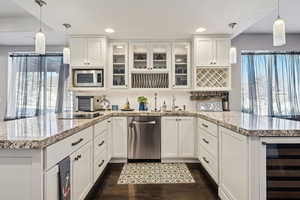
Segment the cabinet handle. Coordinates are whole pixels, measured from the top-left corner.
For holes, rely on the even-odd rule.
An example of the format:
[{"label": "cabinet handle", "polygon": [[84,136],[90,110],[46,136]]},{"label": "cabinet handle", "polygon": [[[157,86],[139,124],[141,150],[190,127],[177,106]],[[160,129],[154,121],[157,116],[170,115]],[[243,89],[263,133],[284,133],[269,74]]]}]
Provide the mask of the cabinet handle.
[{"label": "cabinet handle", "polygon": [[81,158],[81,155],[77,155],[74,160],[77,161]]},{"label": "cabinet handle", "polygon": [[106,141],[103,141],[99,144],[98,145],[99,147],[103,145],[105,142]]},{"label": "cabinet handle", "polygon": [[202,157],[203,160],[208,164],[209,164],[209,161],[205,158],[207,157]]},{"label": "cabinet handle", "polygon": [[80,143],[85,139],[81,138],[77,141],[70,144],[73,146],[75,146]]},{"label": "cabinet handle", "polygon": [[204,138],[201,139],[207,144],[209,144],[209,141]]},{"label": "cabinet handle", "polygon": [[107,123],[111,123],[111,121],[107,121]]},{"label": "cabinet handle", "polygon": [[98,166],[99,168],[104,164],[104,160],[102,160],[100,164]]},{"label": "cabinet handle", "polygon": [[206,128],[208,128],[208,125],[202,123],[202,126]]}]

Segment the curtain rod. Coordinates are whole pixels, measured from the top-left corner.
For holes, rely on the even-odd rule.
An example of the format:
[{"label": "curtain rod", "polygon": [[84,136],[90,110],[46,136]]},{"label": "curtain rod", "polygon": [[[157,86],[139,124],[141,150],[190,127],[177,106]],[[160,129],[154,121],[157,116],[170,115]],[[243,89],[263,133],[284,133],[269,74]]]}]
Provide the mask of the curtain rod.
[{"label": "curtain rod", "polygon": [[268,52],[258,51],[256,52],[242,52],[241,55],[289,55],[287,54],[296,55],[300,55],[300,51],[294,51],[278,52]]},{"label": "curtain rod", "polygon": [[53,57],[58,56],[63,56],[63,54],[61,53],[48,53],[44,55],[35,54],[29,53],[13,53],[9,54],[9,57],[48,57],[55,56]]}]

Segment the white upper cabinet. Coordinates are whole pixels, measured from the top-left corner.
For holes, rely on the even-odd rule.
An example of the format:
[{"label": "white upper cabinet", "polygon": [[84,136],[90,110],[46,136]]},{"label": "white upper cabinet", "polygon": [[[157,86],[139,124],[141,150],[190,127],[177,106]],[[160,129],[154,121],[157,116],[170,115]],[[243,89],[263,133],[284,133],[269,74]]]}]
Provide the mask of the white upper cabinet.
[{"label": "white upper cabinet", "polygon": [[229,59],[229,52],[231,43],[229,38],[195,38],[194,41],[194,65],[197,66],[230,66]]},{"label": "white upper cabinet", "polygon": [[136,42],[130,44],[130,53],[129,51],[130,67],[132,72],[169,72],[171,64],[171,45],[168,43],[144,43]]},{"label": "white upper cabinet", "polygon": [[175,43],[173,44],[172,55],[172,76],[173,74],[172,80],[173,84],[172,85],[173,88],[189,88],[190,84],[190,43],[186,42],[181,42],[183,43]]},{"label": "white upper cabinet", "polygon": [[71,55],[71,63],[72,67],[103,67],[105,66],[106,46],[106,39],[102,37],[86,37],[82,36],[84,37],[72,37],[70,41]]},{"label": "white upper cabinet", "polygon": [[127,88],[128,84],[128,47],[127,43],[111,43],[110,46],[110,61],[111,65],[110,69],[111,79],[111,87],[114,88]]}]

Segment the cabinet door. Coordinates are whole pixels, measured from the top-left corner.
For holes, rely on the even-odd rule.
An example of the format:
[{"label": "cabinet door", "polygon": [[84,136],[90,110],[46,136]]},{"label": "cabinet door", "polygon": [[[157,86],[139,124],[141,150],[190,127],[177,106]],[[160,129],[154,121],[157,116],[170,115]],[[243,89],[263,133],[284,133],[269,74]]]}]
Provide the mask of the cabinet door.
[{"label": "cabinet door", "polygon": [[190,77],[190,47],[189,43],[176,43],[173,45],[172,58],[172,64],[173,84],[173,88],[187,88],[189,87]]},{"label": "cabinet door", "polygon": [[195,141],[196,143],[195,137],[194,122],[194,118],[190,117],[183,117],[178,119],[179,121],[178,127],[179,133],[179,145],[180,143],[179,150],[179,156],[185,158],[191,158],[195,157]]},{"label": "cabinet door", "polygon": [[87,55],[88,65],[91,66],[104,66],[104,56],[103,47],[105,44],[104,40],[101,38],[88,38],[87,41],[87,45],[88,51]]},{"label": "cabinet door", "polygon": [[219,181],[219,192],[221,199],[240,200],[248,200],[248,182],[249,170],[248,172],[249,165],[248,161],[249,156],[248,151],[248,140],[247,136],[241,135],[224,128],[220,127],[219,140],[219,168],[220,172]]},{"label": "cabinet door", "polygon": [[60,196],[59,187],[59,169],[58,165],[55,165],[53,168],[46,172],[45,187],[45,200],[58,200],[60,199],[59,194]]},{"label": "cabinet door", "polygon": [[111,82],[112,88],[127,88],[128,82],[128,47],[127,43],[113,43],[110,45],[111,55]]},{"label": "cabinet door", "polygon": [[108,160],[109,162],[112,156],[113,145],[112,140],[113,142],[112,137],[112,119],[108,119],[107,122],[107,152]]},{"label": "cabinet door", "polygon": [[178,138],[178,125],[177,118],[175,117],[163,117],[162,120],[161,147],[162,147],[161,156],[163,158],[177,158],[178,156],[179,151]]},{"label": "cabinet door", "polygon": [[213,65],[214,53],[214,49],[215,49],[214,45],[214,41],[211,39],[201,39],[197,38],[199,39],[195,39],[195,62],[196,66],[209,66]]},{"label": "cabinet door", "polygon": [[148,71],[150,70],[150,66],[149,59],[150,61],[149,55],[150,57],[149,49],[149,45],[146,43],[132,43],[130,47],[130,66],[132,71]]},{"label": "cabinet door", "polygon": [[71,38],[70,44],[71,52],[71,65],[74,66],[85,66],[87,63],[88,62],[87,57],[87,39],[85,38]]},{"label": "cabinet door", "polygon": [[92,147],[91,142],[89,142],[71,155],[72,177],[71,176],[72,186],[72,200],[83,200],[91,188],[93,179],[92,174]]},{"label": "cabinet door", "polygon": [[114,117],[113,120],[113,125],[112,129],[113,135],[113,157],[116,158],[127,158],[127,118],[125,117]]},{"label": "cabinet door", "polygon": [[229,39],[216,39],[216,51],[215,62],[217,66],[230,66],[229,59],[229,54],[230,46],[231,44]]},{"label": "cabinet door", "polygon": [[171,49],[170,44],[166,43],[153,43],[155,44],[151,44],[151,56],[150,58],[151,62],[150,69],[153,71],[164,71],[168,72],[169,68],[170,70],[171,58]]}]

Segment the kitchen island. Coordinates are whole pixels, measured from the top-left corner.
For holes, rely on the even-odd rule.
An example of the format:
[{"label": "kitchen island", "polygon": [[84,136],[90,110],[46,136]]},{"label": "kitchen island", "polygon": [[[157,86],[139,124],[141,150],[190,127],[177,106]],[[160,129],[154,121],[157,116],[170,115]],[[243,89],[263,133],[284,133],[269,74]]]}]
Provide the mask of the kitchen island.
[{"label": "kitchen island", "polygon": [[[162,137],[170,138],[174,132],[171,128],[180,125],[182,119],[187,119],[189,124],[195,124],[194,128],[181,131],[176,141],[177,147],[174,142],[162,139],[162,161],[174,161],[174,157],[178,156],[178,162],[184,162],[186,157],[198,159],[205,169],[219,186],[219,195],[221,199],[240,200],[265,199],[271,195],[296,195],[290,192],[288,184],[283,186],[288,189],[283,190],[278,185],[284,184],[275,178],[280,176],[288,180],[290,171],[281,173],[273,170],[279,168],[284,163],[289,163],[295,166],[300,159],[295,159],[286,148],[296,153],[300,148],[300,122],[267,117],[260,117],[238,112],[203,112],[199,113],[193,112],[105,112],[101,116],[91,119],[60,119],[61,115],[50,115],[4,122],[0,122],[0,160],[1,178],[0,182],[1,190],[4,199],[45,200],[58,200],[58,164],[64,157],[71,157],[71,174],[72,200],[83,199],[100,176],[108,162],[116,158],[122,162],[126,162],[127,128],[127,117],[134,116],[162,116]],[[189,139],[184,143],[179,142],[186,139],[183,134],[188,134],[194,130],[194,134],[189,135]],[[190,144],[193,148],[182,146],[188,142],[195,144]],[[174,155],[174,150],[180,153]],[[283,165],[283,169],[289,169]],[[183,124],[183,127],[189,127]]]}]

